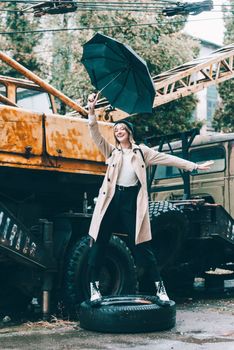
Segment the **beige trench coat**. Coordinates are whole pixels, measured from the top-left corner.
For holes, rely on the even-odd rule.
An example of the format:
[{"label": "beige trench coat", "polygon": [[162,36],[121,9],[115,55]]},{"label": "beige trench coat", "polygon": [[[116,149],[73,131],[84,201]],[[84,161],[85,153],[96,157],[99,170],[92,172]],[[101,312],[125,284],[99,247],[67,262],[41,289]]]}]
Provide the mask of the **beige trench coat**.
[{"label": "beige trench coat", "polygon": [[[144,156],[144,161],[143,159],[138,145],[133,144],[133,149],[131,161],[133,167],[141,185],[137,198],[136,228],[135,241],[136,244],[151,240],[151,232],[148,205],[148,196],[147,187],[146,166],[158,164],[169,166],[173,166],[190,171],[194,170],[197,167],[195,163],[170,155],[156,151],[144,145],[140,146]],[[122,161],[122,153],[121,148],[116,148],[105,140],[100,133],[96,119],[89,122],[90,133],[95,143],[106,159],[107,169],[98,197],[90,225],[89,234],[95,241],[98,235],[101,222],[108,207],[114,195],[116,184]]]}]

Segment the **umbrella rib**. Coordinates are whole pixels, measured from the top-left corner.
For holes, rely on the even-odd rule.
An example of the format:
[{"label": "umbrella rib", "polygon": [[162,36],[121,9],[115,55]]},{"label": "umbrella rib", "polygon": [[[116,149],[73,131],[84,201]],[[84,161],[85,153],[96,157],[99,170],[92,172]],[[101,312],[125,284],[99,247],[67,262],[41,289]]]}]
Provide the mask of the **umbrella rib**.
[{"label": "umbrella rib", "polygon": [[105,78],[118,72],[121,73],[125,71],[125,69],[119,70],[121,69],[118,69],[114,70],[111,72],[104,74],[106,75],[100,78],[99,77],[99,81]]},{"label": "umbrella rib", "polygon": [[[114,103],[117,99],[121,93],[123,91],[120,90],[117,94],[113,100],[111,104],[115,105],[114,104]],[[121,85],[124,87],[129,75],[130,71],[128,70],[123,84]]]},{"label": "umbrella rib", "polygon": [[97,85],[97,81],[95,71],[96,70],[92,69],[92,73],[94,78],[94,85],[98,86]]},{"label": "umbrella rib", "polygon": [[108,43],[106,43],[106,45],[109,49],[123,60],[123,59],[126,60],[126,56],[125,55],[123,56],[118,53],[120,52],[115,51],[113,48],[108,45]]},{"label": "umbrella rib", "polygon": [[[134,79],[137,92],[138,97],[139,96],[139,92],[138,94],[139,90],[138,88],[137,79],[135,78],[135,74],[133,74],[133,79]],[[133,108],[132,106],[132,110],[133,112],[138,101],[138,98],[135,102]]]},{"label": "umbrella rib", "polygon": [[120,60],[111,58],[111,57],[96,56],[92,56],[92,57],[87,58],[83,58],[82,57],[81,62],[89,60],[103,59],[117,62],[123,62]]},{"label": "umbrella rib", "polygon": [[[145,80],[143,79],[139,76],[138,77],[139,79],[146,89],[149,91],[149,87],[145,84]],[[154,89],[153,83],[152,85],[152,89]],[[135,75],[134,78],[135,80]]]},{"label": "umbrella rib", "polygon": [[139,92],[137,80],[135,76],[135,74],[133,74],[133,77],[134,79],[137,92],[138,97],[139,96]]},{"label": "umbrella rib", "polygon": [[[134,106],[133,106],[131,111],[134,111],[136,105],[138,101],[137,99],[134,104]],[[132,113],[133,112],[129,113],[132,114]]]},{"label": "umbrella rib", "polygon": [[[133,79],[134,79],[137,92],[137,95],[140,96],[139,91],[138,83],[136,78],[134,73],[133,75]],[[133,108],[132,106],[132,111],[134,111],[135,107],[138,102],[138,98],[135,102]],[[147,90],[148,90],[147,86],[144,84],[144,80],[141,79],[142,84],[144,85]]]},{"label": "umbrella rib", "polygon": [[[137,95],[140,96],[139,94],[139,90],[137,80],[135,77],[135,74],[133,74],[133,77],[134,79],[137,92]],[[133,112],[138,101],[138,97],[137,100],[135,102],[133,108],[132,106],[132,110]]]}]

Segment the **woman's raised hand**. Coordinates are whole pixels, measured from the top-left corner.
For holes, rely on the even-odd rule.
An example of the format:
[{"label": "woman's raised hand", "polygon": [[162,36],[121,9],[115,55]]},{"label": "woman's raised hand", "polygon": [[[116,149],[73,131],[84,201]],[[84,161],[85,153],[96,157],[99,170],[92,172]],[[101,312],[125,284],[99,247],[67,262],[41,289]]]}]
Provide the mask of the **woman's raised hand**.
[{"label": "woman's raised hand", "polygon": [[98,94],[93,93],[89,95],[88,98],[88,106],[89,112],[90,114],[94,114],[94,111],[96,103],[98,98]]}]

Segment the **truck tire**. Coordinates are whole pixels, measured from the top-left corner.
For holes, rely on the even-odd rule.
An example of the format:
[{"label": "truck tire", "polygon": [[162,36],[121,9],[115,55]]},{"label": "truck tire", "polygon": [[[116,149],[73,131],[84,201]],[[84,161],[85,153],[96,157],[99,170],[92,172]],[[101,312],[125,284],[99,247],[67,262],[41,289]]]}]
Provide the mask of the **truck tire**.
[{"label": "truck tire", "polygon": [[188,222],[186,217],[184,213],[170,202],[164,201],[166,202],[150,202],[149,207],[150,217],[151,221],[152,241],[152,245],[158,260],[161,271],[166,270],[171,266],[173,266],[176,260],[179,256],[183,245],[185,241],[186,233],[188,229]]},{"label": "truck tire", "polygon": [[[173,283],[170,283],[171,276],[175,274],[170,272],[175,266],[178,259],[180,257],[188,228],[188,222],[184,213],[174,205],[167,201],[162,202],[149,202],[149,211],[151,224],[152,240],[152,248],[158,261],[160,272],[163,278],[167,288],[170,286],[169,290],[173,290]],[[139,292],[150,294],[155,292],[155,286],[150,280],[147,271],[143,271],[139,277]]]},{"label": "truck tire", "polygon": [[174,301],[170,301],[169,305],[163,307],[157,305],[157,298],[154,296],[132,295],[125,295],[127,296],[113,297],[105,297],[94,302],[86,301],[81,304],[80,311],[80,327],[88,330],[109,333],[135,333],[156,331],[160,331],[172,328],[176,322],[176,307]]},{"label": "truck tire", "polygon": [[[100,272],[100,288],[102,295],[114,295],[135,293],[137,284],[136,270],[133,258],[130,251],[122,240],[116,236],[112,236],[107,253],[105,264]],[[74,305],[77,306],[83,301],[90,298],[90,292],[89,287],[90,275],[87,262],[88,262],[89,247],[90,237],[85,237],[75,243],[75,244],[67,259],[65,271],[65,284],[64,288],[65,292],[65,301],[69,309],[74,309]]]},{"label": "truck tire", "polygon": [[13,286],[8,286],[4,283],[0,285],[4,286],[5,287],[1,289],[0,294],[0,318],[5,315],[10,315],[12,319],[13,318],[17,318],[21,315],[26,313],[28,311],[28,307],[32,298],[32,297],[25,295],[19,290]]}]

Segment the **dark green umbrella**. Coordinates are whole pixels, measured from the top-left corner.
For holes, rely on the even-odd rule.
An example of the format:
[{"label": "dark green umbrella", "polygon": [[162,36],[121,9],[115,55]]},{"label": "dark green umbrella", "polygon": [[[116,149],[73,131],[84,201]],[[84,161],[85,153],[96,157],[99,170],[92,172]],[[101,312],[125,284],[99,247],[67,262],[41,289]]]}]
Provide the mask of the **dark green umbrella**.
[{"label": "dark green umbrella", "polygon": [[128,46],[107,36],[98,33],[90,40],[84,44],[83,51],[83,55],[81,61],[84,65],[90,77],[92,83],[99,92],[106,97],[112,106],[120,109],[130,114],[141,113],[151,113],[155,94],[154,84],[149,73],[148,68],[145,61],[141,58]]}]

